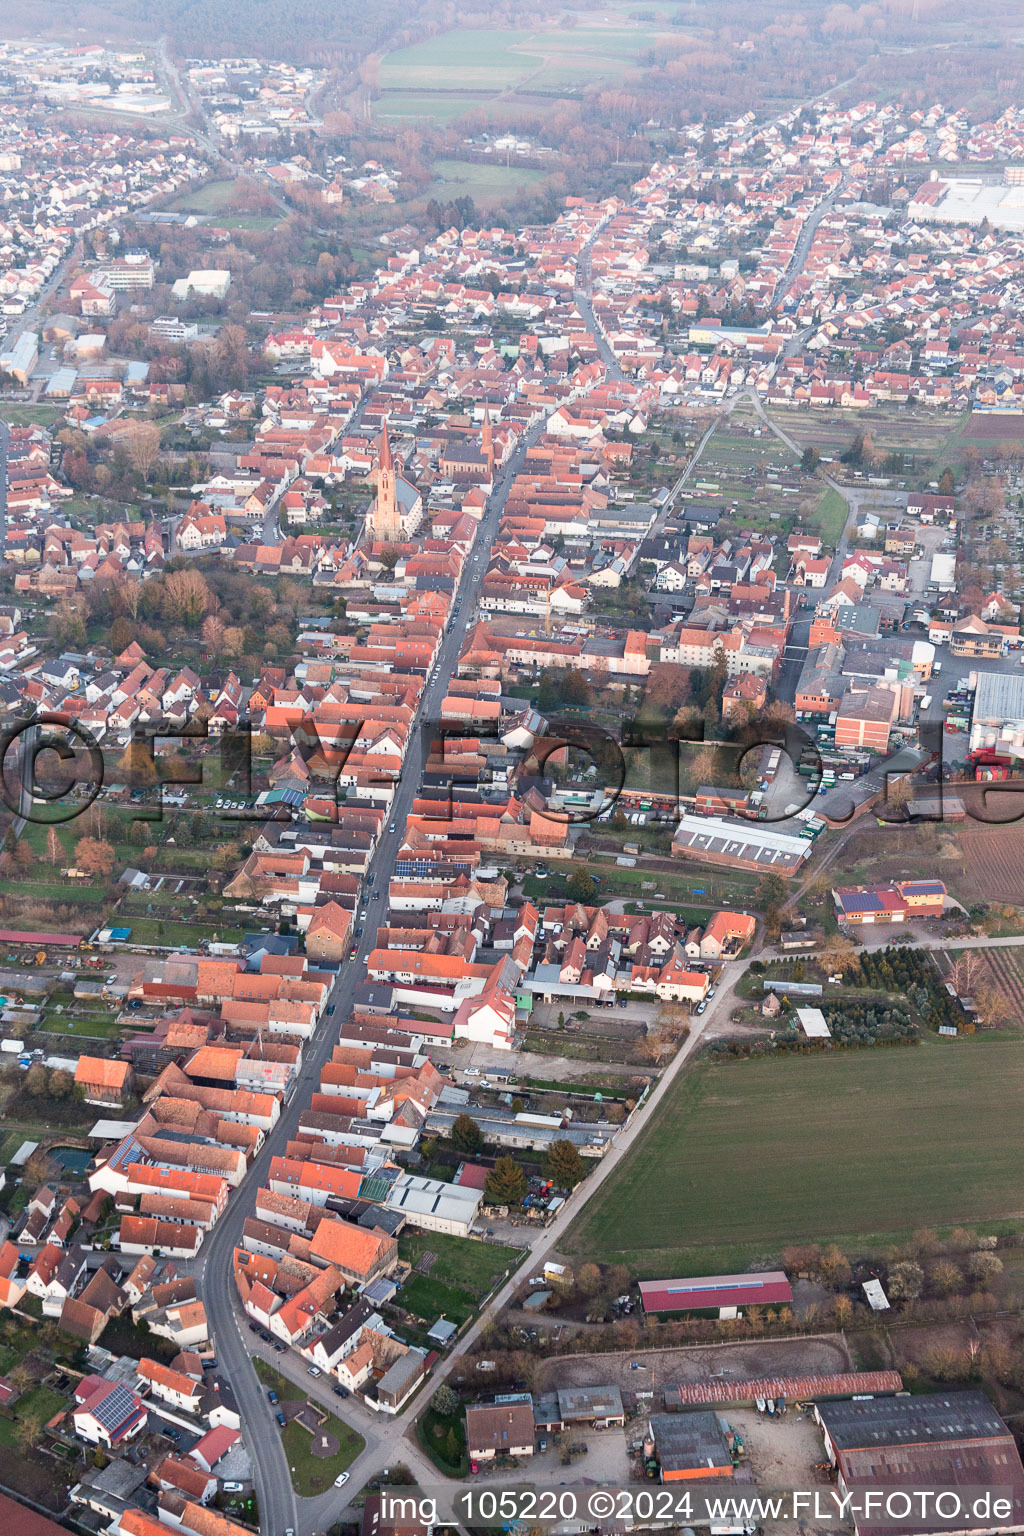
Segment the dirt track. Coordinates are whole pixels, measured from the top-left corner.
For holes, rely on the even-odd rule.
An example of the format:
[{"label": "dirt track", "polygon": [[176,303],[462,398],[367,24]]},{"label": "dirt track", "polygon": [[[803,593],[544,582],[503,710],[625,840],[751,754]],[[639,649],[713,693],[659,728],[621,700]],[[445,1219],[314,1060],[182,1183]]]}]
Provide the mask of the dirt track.
[{"label": "dirt track", "polygon": [[[681,1382],[696,1382],[728,1372],[739,1377],[840,1372],[853,1368],[846,1342],[839,1334],[657,1350],[563,1356],[544,1361],[538,1368],[536,1390],[543,1392],[571,1386],[614,1384],[629,1392],[654,1390],[658,1394],[665,1385]],[[631,1370],[633,1360],[648,1366],[647,1370]]]}]

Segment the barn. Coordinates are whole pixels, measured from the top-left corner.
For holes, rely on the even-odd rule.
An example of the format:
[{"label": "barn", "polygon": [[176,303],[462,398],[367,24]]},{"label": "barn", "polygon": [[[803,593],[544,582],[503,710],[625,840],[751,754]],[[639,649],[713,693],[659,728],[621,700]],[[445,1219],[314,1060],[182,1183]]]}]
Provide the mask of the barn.
[{"label": "barn", "polygon": [[645,1312],[734,1311],[743,1307],[788,1304],[792,1302],[792,1291],[785,1273],[780,1270],[755,1273],[641,1281],[639,1287]]}]

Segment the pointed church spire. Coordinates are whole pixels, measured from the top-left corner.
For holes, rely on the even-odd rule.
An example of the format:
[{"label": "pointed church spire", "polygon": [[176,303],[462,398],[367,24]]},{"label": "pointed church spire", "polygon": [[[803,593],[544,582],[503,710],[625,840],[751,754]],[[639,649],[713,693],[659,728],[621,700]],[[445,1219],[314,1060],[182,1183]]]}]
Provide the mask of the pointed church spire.
[{"label": "pointed church spire", "polygon": [[485,404],[481,436],[481,450],[487,462],[489,475],[493,478],[494,456],[493,441],[491,423],[488,406]]},{"label": "pointed church spire", "polygon": [[382,429],[376,479],[377,483],[377,497],[371,512],[369,532],[372,539],[395,542],[401,538],[401,526],[398,512],[396,475],[394,469],[387,423],[385,418]]}]

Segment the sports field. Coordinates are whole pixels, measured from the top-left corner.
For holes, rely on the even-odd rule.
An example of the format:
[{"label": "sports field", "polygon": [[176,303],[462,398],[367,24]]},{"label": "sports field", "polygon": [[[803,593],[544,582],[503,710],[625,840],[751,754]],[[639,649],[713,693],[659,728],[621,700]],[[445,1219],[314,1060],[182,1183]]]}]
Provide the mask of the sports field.
[{"label": "sports field", "polygon": [[434,180],[429,184],[426,196],[445,201],[462,196],[472,197],[477,204],[483,206],[499,203],[523,188],[540,184],[547,178],[543,170],[517,166],[505,166],[499,162],[491,164],[442,159],[433,163]]},{"label": "sports field", "polygon": [[777,1258],[787,1242],[837,1240],[868,1254],[916,1227],[998,1223],[1024,1218],[1024,1199],[1018,1171],[1019,1123],[1024,1107],[1024,1042],[985,1040],[950,1042],[927,1038],[919,1047],[700,1065],[684,1076],[618,1168],[571,1229],[564,1246],[574,1256],[627,1265],[645,1277],[732,1271],[760,1258]]}]

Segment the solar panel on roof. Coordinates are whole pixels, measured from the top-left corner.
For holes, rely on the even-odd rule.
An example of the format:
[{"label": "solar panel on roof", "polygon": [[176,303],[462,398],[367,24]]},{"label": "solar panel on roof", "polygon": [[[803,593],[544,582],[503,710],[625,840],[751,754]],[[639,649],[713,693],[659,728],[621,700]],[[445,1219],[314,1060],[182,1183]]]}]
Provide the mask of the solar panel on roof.
[{"label": "solar panel on roof", "polygon": [[124,1384],[117,1384],[102,1402],[90,1410],[99,1423],[111,1434],[135,1411],[135,1397]]}]

